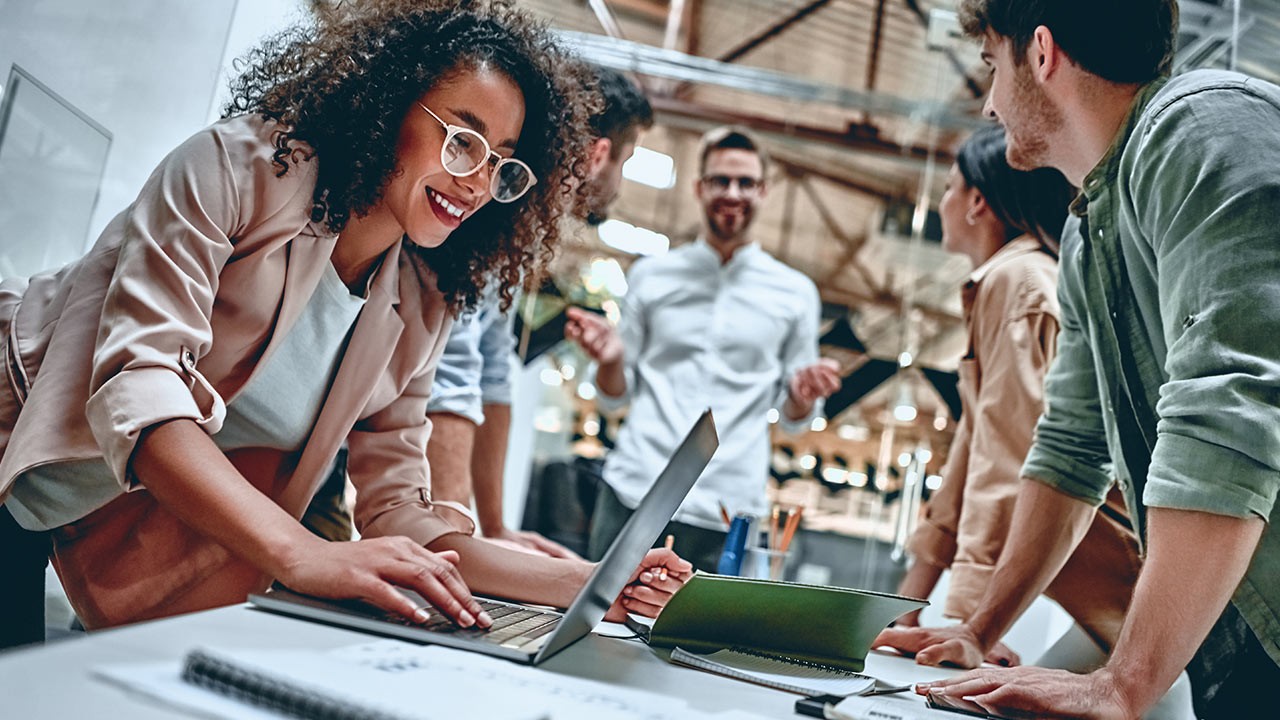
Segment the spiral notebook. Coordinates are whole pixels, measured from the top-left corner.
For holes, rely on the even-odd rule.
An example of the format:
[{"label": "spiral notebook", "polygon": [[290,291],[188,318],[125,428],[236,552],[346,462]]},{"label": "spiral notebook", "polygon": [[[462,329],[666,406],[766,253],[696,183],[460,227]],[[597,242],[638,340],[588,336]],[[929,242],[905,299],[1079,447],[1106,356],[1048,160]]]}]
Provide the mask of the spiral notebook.
[{"label": "spiral notebook", "polygon": [[184,662],[180,677],[186,682],[251,705],[287,716],[301,718],[327,718],[331,720],[433,720],[433,716],[408,712],[394,705],[336,689],[322,676],[301,680],[291,673],[248,660],[204,649],[197,649],[189,653]]},{"label": "spiral notebook", "polygon": [[707,655],[692,653],[677,647],[670,653],[672,662],[781,690],[808,695],[827,695],[846,696],[863,694],[876,689],[876,678],[854,672],[794,658],[768,655],[742,648],[724,649]]},{"label": "spiral notebook", "polygon": [[109,681],[151,696],[170,695],[168,705],[206,717],[236,720],[294,717],[314,720],[456,720],[467,718],[495,720],[697,720],[705,717],[678,697],[551,673],[470,652],[385,640],[326,651],[302,650],[195,649],[189,652],[179,669],[174,662],[164,663],[173,679],[166,685],[146,687],[147,668],[117,663],[96,673]]}]

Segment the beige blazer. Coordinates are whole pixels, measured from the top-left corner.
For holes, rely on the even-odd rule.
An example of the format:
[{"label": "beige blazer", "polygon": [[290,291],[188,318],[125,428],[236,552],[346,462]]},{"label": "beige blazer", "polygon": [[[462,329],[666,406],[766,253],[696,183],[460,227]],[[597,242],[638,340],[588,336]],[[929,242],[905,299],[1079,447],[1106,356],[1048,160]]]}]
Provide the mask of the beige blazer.
[{"label": "beige blazer", "polygon": [[[279,178],[273,165],[272,125],[252,116],[225,120],[196,134],[167,157],[148,180],[137,200],[110,223],[88,256],[58,271],[0,284],[0,326],[8,381],[0,387],[0,499],[23,471],[51,462],[103,457],[127,493],[79,521],[54,531],[55,563],[75,609],[90,629],[242,601],[247,593],[265,588],[270,579],[168,514],[131,476],[129,462],[140,431],[165,419],[190,418],[214,434],[221,426],[227,406],[290,331],[328,264],[337,237],[311,218],[316,161],[295,152],[289,174]],[[425,545],[452,529],[432,508],[425,451],[430,428],[425,411],[433,376],[451,321],[431,270],[397,245],[383,259],[311,436],[296,454],[254,449],[230,453],[231,460],[252,483],[289,512],[300,517],[344,440],[350,447],[349,474],[359,493],[354,519],[365,536],[403,534]]]},{"label": "beige blazer", "polygon": [[[1035,425],[1044,408],[1043,379],[1055,354],[1059,312],[1056,295],[1057,265],[1032,238],[1020,238],[1006,245],[972,274],[962,293],[970,349],[960,364],[960,394],[964,411],[951,446],[940,489],[930,498],[925,517],[908,546],[917,561],[952,570],[944,611],[947,616],[967,619],[975,612],[987,588],[1005,544],[1019,487],[1022,463],[1032,443]],[[1092,527],[1045,594],[1058,602],[1107,652],[1118,638],[1140,565],[1136,538],[1129,525],[1120,493],[1114,491],[1095,517]]]}]

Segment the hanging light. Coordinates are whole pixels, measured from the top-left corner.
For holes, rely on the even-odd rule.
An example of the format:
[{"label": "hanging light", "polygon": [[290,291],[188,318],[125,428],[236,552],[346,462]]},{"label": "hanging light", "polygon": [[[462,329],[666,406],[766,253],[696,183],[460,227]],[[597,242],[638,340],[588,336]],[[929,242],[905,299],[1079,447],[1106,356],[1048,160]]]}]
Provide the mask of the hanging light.
[{"label": "hanging light", "polygon": [[917,411],[909,380],[903,379],[900,383],[897,400],[893,409],[893,416],[895,420],[904,423],[909,423],[914,421],[917,416]]}]

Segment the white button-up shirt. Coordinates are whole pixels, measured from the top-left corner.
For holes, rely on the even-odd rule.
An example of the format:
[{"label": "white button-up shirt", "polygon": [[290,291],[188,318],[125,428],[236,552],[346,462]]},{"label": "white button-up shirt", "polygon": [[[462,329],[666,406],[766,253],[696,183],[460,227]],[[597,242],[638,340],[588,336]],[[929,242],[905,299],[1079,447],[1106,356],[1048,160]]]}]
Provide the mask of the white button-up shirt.
[{"label": "white button-up shirt", "polygon": [[778,407],[785,430],[802,430],[820,410],[820,401],[806,418],[789,422],[781,410],[787,397],[787,382],[797,370],[816,362],[820,304],[817,288],[808,277],[769,256],[754,243],[740,248],[727,263],[701,238],[660,257],[640,259],[630,270],[619,330],[625,349],[627,394],[619,398],[598,395],[603,410],[631,403],[630,412],[605,466],[604,477],[626,507],[636,507],[700,413],[709,406],[713,411],[721,446],[675,516],[678,521],[706,528],[723,530],[717,503],[722,502],[730,512],[764,513],[770,448],[768,410]]}]

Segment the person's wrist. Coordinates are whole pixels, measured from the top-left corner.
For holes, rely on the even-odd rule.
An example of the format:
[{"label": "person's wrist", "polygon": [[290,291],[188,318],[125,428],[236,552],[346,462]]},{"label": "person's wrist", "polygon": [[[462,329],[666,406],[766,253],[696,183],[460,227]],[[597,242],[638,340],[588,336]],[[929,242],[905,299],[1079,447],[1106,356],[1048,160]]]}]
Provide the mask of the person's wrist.
[{"label": "person's wrist", "polygon": [[1000,639],[1001,633],[997,632],[991,625],[975,617],[959,625],[967,631],[983,656],[990,651]]},{"label": "person's wrist", "polygon": [[1148,675],[1128,672],[1119,672],[1108,664],[1090,674],[1090,678],[1095,682],[1097,687],[1114,701],[1125,718],[1139,718],[1145,708],[1138,707],[1142,704],[1138,699],[1146,688],[1142,686],[1149,682]]},{"label": "person's wrist", "polygon": [[296,536],[273,544],[268,554],[268,561],[263,569],[271,576],[287,585],[291,584],[297,569],[309,558],[314,557],[321,549],[321,545],[327,542],[299,525],[302,532]]},{"label": "person's wrist", "polygon": [[484,537],[493,538],[499,538],[507,535],[510,531],[505,526],[501,519],[482,518],[479,519],[480,531]]}]

